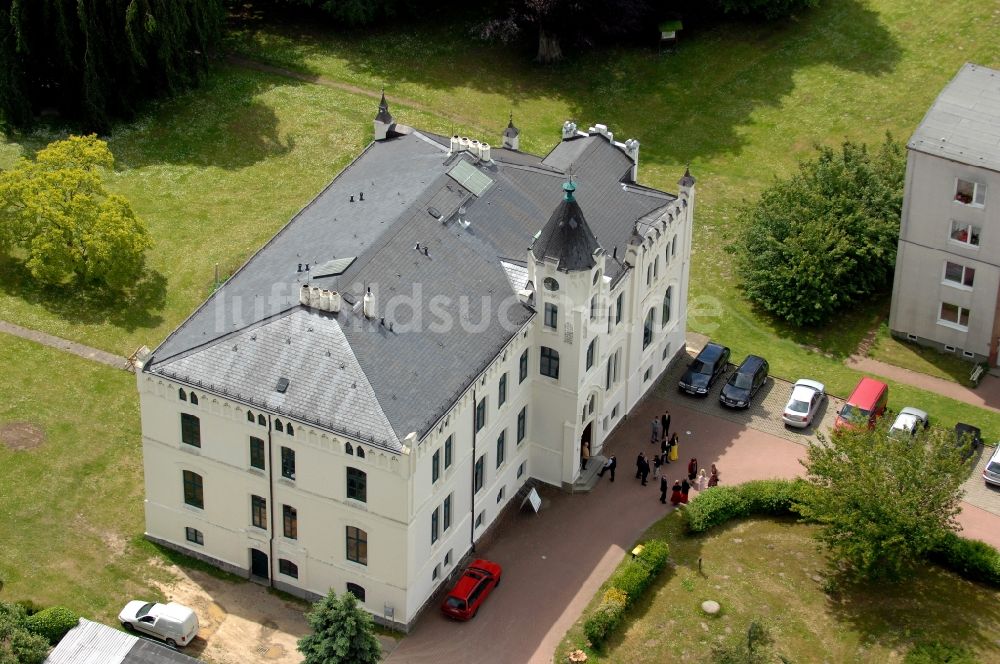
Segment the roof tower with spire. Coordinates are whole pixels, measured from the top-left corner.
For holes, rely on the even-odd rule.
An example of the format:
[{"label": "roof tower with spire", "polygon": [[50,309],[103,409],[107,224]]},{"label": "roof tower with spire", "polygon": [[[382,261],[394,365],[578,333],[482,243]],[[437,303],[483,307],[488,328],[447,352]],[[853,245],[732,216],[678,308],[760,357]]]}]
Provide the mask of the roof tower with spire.
[{"label": "roof tower with spire", "polygon": [[601,247],[590,228],[575,197],[576,185],[572,178],[563,184],[564,194],[563,198],[530,248],[536,259],[556,259],[558,271],[568,272],[592,269],[596,264],[594,253]]}]

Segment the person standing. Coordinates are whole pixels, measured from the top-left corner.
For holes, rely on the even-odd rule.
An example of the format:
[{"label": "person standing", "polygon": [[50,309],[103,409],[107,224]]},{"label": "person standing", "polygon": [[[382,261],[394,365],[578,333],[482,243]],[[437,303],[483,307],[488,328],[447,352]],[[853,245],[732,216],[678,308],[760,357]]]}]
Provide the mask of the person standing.
[{"label": "person standing", "polygon": [[689,463],[688,468],[688,480],[693,482],[697,476],[698,468],[698,463],[696,458],[692,457]]},{"label": "person standing", "polygon": [[668,484],[667,479],[664,474],[660,479],[660,500],[661,504],[666,504],[666,497],[668,488]]},{"label": "person standing", "polygon": [[641,477],[642,469],[644,461],[644,453],[640,452],[636,460],[636,466],[637,470],[635,476],[637,480]]},{"label": "person standing", "polygon": [[648,461],[644,457],[642,461],[641,476],[641,482],[642,486],[647,486],[647,480],[650,470],[650,465]]},{"label": "person standing", "polygon": [[677,461],[679,457],[679,439],[676,432],[672,436],[670,443],[670,447],[668,461]]},{"label": "person standing", "polygon": [[695,488],[700,492],[704,490],[707,486],[708,479],[706,473],[706,471],[703,467],[698,473],[695,484]]},{"label": "person standing", "polygon": [[719,482],[718,472],[714,470],[714,464],[713,466],[713,472],[711,476],[708,480],[707,487],[713,487],[718,486]]},{"label": "person standing", "polygon": [[660,470],[662,461],[662,455],[658,454],[653,455],[653,478],[654,480],[658,478],[660,474]]},{"label": "person standing", "polygon": [[606,471],[610,471],[610,481],[614,482],[615,471],[616,465],[616,458],[613,454],[604,464],[601,469],[598,473],[598,477],[602,477]]},{"label": "person standing", "polygon": [[654,417],[651,423],[651,433],[650,442],[655,443],[659,442],[660,438],[660,421]]},{"label": "person standing", "polygon": [[719,472],[715,464],[713,464],[715,463],[711,464],[711,468],[709,473],[710,477],[712,475],[719,476]]},{"label": "person standing", "polygon": [[675,507],[682,502],[682,493],[681,491],[682,487],[680,481],[675,481],[672,487],[672,491],[670,501]]},{"label": "person standing", "polygon": [[661,426],[662,430],[661,435],[663,440],[668,439],[669,435],[669,429],[671,418],[669,411],[667,409],[661,417]]},{"label": "person standing", "polygon": [[589,442],[584,442],[582,446],[581,453],[581,472],[585,471],[590,457],[590,449]]},{"label": "person standing", "polygon": [[687,504],[689,499],[690,484],[686,478],[682,480],[680,489],[681,493],[681,501],[683,504]]}]

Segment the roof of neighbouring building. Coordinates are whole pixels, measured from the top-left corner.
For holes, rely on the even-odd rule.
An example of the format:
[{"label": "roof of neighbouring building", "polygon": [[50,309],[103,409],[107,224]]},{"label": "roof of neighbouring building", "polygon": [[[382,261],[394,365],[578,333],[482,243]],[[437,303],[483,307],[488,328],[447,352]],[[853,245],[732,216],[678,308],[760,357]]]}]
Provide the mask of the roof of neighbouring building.
[{"label": "roof of neighbouring building", "polygon": [[909,141],[908,148],[955,161],[1000,172],[1000,71],[970,63],[966,63],[938,96]]},{"label": "roof of neighbouring building", "polygon": [[[546,158],[496,147],[487,163],[466,152],[449,154],[450,138],[401,126],[400,133],[371,144],[155,350],[144,371],[213,392],[239,402],[398,452],[410,431],[423,437],[535,312],[517,299],[532,239],[555,214],[587,215],[588,245],[597,242],[609,253],[617,246],[621,257],[637,222],[644,223],[677,198],[631,182],[632,162],[622,149],[601,135],[582,136],[560,142]],[[338,315],[300,306],[299,288],[304,283],[340,292],[345,300]],[[564,210],[562,186],[569,168],[579,186],[574,210]],[[370,286],[375,297],[375,316],[370,320],[362,314],[362,296]],[[617,278],[628,268],[622,262],[608,260],[608,277]],[[279,377],[289,381],[283,394],[274,389]]]},{"label": "roof of neighbouring building", "polygon": [[118,630],[108,626],[81,618],[78,625],[69,631],[60,641],[45,660],[43,664],[198,664],[198,660],[161,645]]}]

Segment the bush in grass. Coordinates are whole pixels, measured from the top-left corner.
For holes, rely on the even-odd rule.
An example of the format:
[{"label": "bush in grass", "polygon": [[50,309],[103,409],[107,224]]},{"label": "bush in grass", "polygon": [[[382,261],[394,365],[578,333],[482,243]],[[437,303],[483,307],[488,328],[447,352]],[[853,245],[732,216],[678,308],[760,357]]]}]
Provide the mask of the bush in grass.
[{"label": "bush in grass", "polygon": [[71,629],[77,626],[80,617],[67,607],[55,606],[40,611],[26,618],[26,626],[28,630],[45,638],[54,645]]},{"label": "bush in grass", "polygon": [[792,504],[800,494],[803,484],[801,480],[756,480],[736,486],[714,487],[701,493],[686,506],[683,512],[687,530],[691,533],[701,533],[736,518],[742,518],[757,515],[783,516],[793,514]]},{"label": "bush in grass", "polygon": [[597,608],[586,620],[584,624],[584,631],[591,644],[598,647],[605,641],[607,637],[620,623],[629,600],[628,596],[621,590],[617,588],[609,588],[604,594],[601,602]]},{"label": "bush in grass", "polygon": [[976,664],[977,660],[966,647],[936,642],[918,643],[905,657],[904,664]]},{"label": "bush in grass", "polygon": [[0,664],[41,664],[46,657],[49,649],[49,643],[45,638],[31,632],[26,629],[25,623],[28,617],[25,610],[22,606],[0,602]]},{"label": "bush in grass", "polygon": [[638,555],[637,560],[647,567],[649,570],[651,578],[656,576],[663,568],[667,563],[669,556],[669,548],[666,542],[662,540],[650,540],[645,546],[642,552]]},{"label": "bush in grass", "polygon": [[648,568],[632,559],[614,573],[610,581],[611,586],[620,590],[626,594],[629,600],[629,604],[634,603],[650,583],[650,573]]},{"label": "bush in grass", "polygon": [[930,560],[952,571],[969,580],[1000,587],[1000,551],[984,542],[963,538],[949,531],[929,553]]}]

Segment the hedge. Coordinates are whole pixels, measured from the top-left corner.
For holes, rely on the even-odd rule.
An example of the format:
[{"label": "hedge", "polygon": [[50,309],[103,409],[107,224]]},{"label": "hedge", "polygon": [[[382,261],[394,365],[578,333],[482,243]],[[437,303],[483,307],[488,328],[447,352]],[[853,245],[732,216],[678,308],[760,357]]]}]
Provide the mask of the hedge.
[{"label": "hedge", "polygon": [[995,548],[981,541],[963,538],[950,532],[943,537],[941,543],[927,554],[929,559],[969,580],[1000,587],[1000,552]]},{"label": "hedge", "polygon": [[46,638],[54,646],[69,630],[78,625],[80,617],[70,609],[60,606],[54,606],[40,611],[28,617],[26,621],[26,628],[30,631]]},{"label": "hedge", "polygon": [[692,533],[701,533],[734,519],[758,515],[785,516],[794,514],[793,503],[800,496],[805,484],[802,480],[757,480],[734,486],[717,486],[702,492],[683,509],[687,532]]},{"label": "hedge", "polygon": [[604,594],[601,602],[584,623],[584,630],[591,643],[597,648],[620,623],[627,607],[635,603],[645,590],[649,587],[668,561],[669,549],[667,543],[661,540],[650,540],[644,544],[644,549],[636,556],[623,563],[610,578],[608,583],[610,587]]}]

